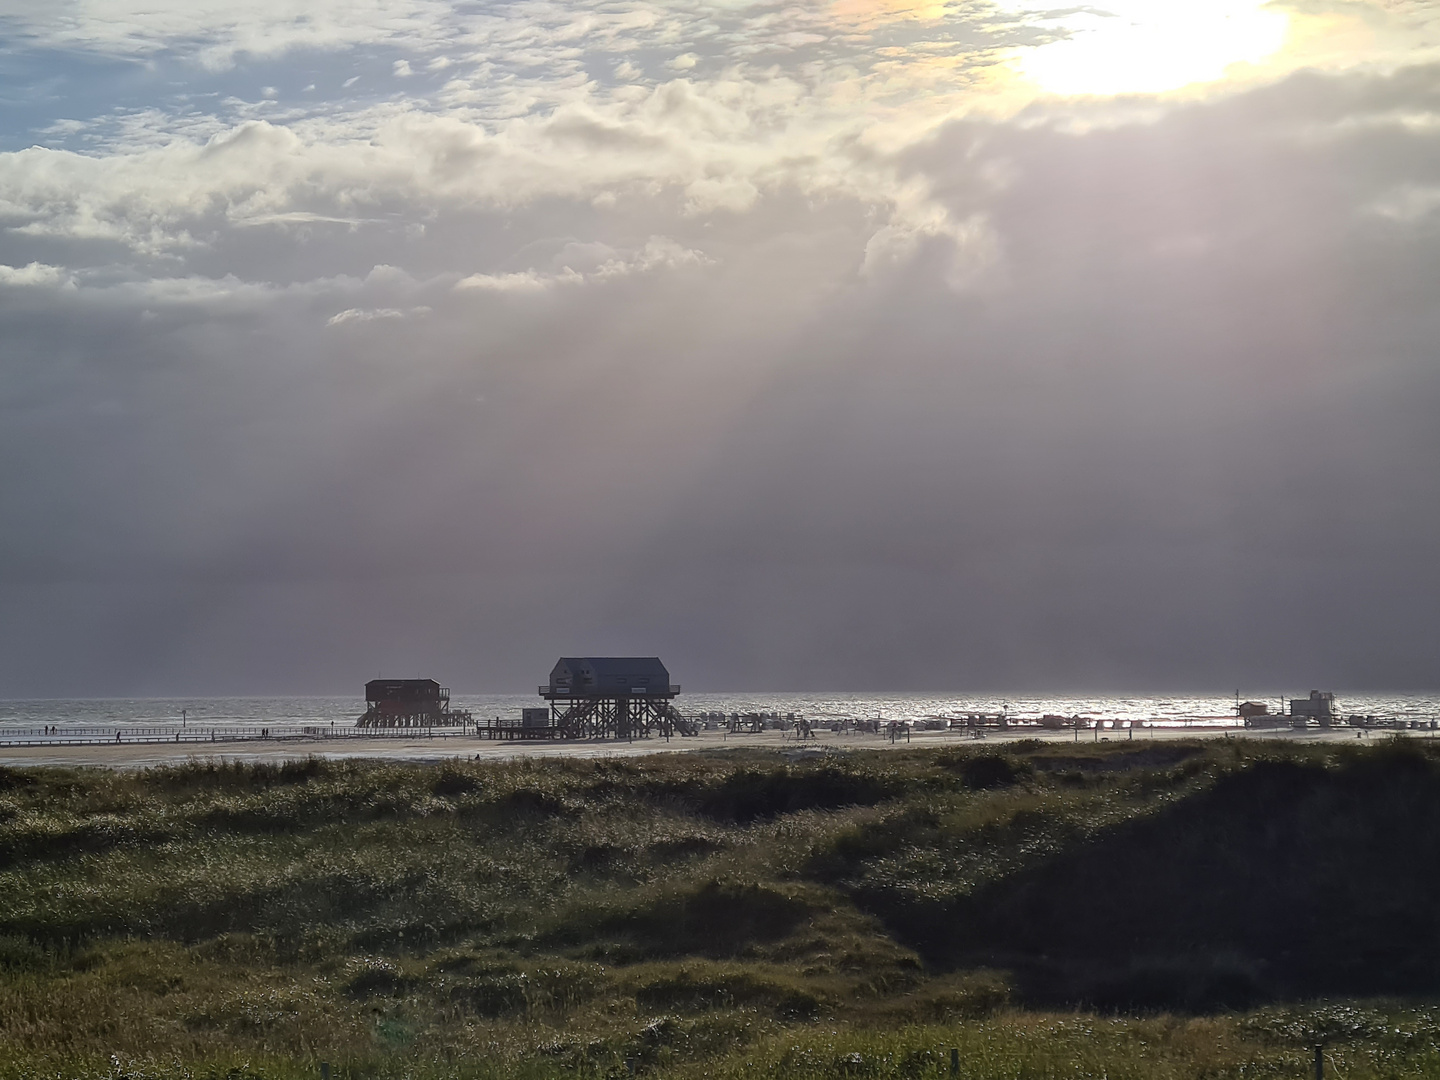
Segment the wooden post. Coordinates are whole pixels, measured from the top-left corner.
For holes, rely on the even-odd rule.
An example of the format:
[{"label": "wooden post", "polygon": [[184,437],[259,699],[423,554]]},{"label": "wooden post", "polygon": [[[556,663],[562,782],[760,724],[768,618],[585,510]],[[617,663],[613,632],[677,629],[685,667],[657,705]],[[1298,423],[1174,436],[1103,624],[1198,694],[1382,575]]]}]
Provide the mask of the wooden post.
[{"label": "wooden post", "polygon": [[1317,1045],[1314,1049],[1314,1070],[1315,1080],[1324,1080],[1324,1069],[1323,1046]]},{"label": "wooden post", "polygon": [[959,1070],[959,1052],[958,1048],[951,1048],[950,1053],[950,1076],[958,1076]]},{"label": "wooden post", "polygon": [[330,1065],[328,1061],[321,1061],[320,1066],[321,1080],[330,1080],[331,1071],[330,1070]]}]

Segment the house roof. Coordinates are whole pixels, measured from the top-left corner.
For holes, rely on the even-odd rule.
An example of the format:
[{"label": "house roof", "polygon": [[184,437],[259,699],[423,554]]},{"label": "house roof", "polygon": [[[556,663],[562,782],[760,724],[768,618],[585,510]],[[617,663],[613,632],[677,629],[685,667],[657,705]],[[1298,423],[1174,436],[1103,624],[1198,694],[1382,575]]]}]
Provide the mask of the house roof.
[{"label": "house roof", "polygon": [[642,677],[669,682],[669,672],[658,657],[561,657],[555,668],[566,667],[572,674],[589,673],[602,680]]},{"label": "house roof", "polygon": [[442,688],[439,683],[432,679],[377,679],[367,682],[365,687],[366,697],[368,701],[434,697],[439,697]]}]

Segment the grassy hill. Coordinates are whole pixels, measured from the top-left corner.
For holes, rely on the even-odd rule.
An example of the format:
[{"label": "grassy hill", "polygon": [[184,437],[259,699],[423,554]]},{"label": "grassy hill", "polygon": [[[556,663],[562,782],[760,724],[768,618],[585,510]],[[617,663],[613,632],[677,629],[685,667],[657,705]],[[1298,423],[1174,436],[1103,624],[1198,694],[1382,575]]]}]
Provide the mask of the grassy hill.
[{"label": "grassy hill", "polygon": [[1440,1076],[1440,938],[1432,908],[1440,879],[1440,757],[1425,742],[1369,748],[1288,748],[1237,741],[867,752],[796,760],[748,751],[627,759],[430,766],[313,760],[275,767],[210,763],[139,772],[0,770],[0,1077],[318,1077],[323,1063],[339,1078],[462,1076],[948,1077],[952,1047],[965,1077],[1308,1077],[1317,1042],[1343,1077]]}]

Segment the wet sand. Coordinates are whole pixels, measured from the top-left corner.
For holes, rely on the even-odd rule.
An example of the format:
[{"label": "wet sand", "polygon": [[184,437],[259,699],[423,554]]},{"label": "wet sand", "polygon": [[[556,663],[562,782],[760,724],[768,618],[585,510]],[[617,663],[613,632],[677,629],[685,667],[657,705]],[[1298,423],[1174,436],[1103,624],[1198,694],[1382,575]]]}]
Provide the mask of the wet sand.
[{"label": "wet sand", "polygon": [[[1298,731],[1287,729],[1148,727],[1133,731],[1079,732],[1025,730],[990,733],[979,740],[962,731],[919,731],[893,744],[886,735],[822,732],[804,743],[782,731],[734,735],[705,731],[695,736],[624,741],[496,741],[468,736],[328,740],[324,739],[240,740],[208,744],[132,743],[128,744],[11,746],[0,748],[0,764],[11,766],[58,766],[132,769],[197,761],[279,762],[314,757],[333,759],[360,758],[435,763],[456,759],[503,760],[517,758],[599,758],[751,748],[799,752],[969,747],[974,749],[1034,738],[1048,744],[1083,746],[1110,743],[1226,738],[1309,743],[1368,743],[1391,735],[1386,729],[1361,732],[1347,727]],[[1418,730],[1398,732],[1409,737],[1434,738],[1435,732]]]}]

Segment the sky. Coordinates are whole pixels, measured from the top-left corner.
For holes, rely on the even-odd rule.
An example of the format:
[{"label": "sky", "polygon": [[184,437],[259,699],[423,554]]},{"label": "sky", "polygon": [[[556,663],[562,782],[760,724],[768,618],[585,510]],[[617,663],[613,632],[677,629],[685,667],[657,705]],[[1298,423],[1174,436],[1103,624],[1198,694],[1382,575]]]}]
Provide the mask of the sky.
[{"label": "sky", "polygon": [[561,655],[661,655],[676,681],[694,690],[1186,690],[1440,688],[1440,7],[1420,0],[1111,0],[1057,7],[1037,0],[514,0],[0,0],[0,696],[349,692],[373,676],[433,676],[460,690],[529,691]]}]

